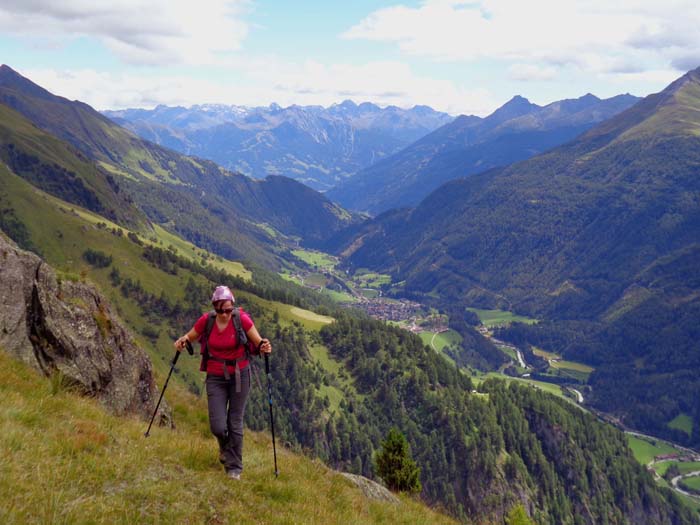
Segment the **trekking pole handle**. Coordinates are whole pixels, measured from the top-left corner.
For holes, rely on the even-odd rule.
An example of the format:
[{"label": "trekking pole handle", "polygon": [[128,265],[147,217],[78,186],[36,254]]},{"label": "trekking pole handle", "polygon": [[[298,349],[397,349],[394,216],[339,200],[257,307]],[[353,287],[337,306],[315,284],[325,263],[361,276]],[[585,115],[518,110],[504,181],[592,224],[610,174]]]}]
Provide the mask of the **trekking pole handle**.
[{"label": "trekking pole handle", "polygon": [[172,367],[173,365],[174,367],[177,362],[181,353],[180,351],[176,351],[173,359],[171,363]]},{"label": "trekking pole handle", "polygon": [[194,355],[194,351],[191,343],[188,339],[185,343],[186,348],[190,356]]},{"label": "trekking pole handle", "polygon": [[268,353],[265,353],[264,358],[265,356],[265,365],[266,375],[268,375],[270,374],[269,355]]}]

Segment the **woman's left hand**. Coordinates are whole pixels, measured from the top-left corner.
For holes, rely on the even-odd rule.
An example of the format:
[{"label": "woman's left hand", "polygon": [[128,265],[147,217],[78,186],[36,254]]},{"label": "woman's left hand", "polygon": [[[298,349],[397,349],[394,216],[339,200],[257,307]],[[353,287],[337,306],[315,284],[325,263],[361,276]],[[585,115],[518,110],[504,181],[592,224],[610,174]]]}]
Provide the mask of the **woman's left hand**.
[{"label": "woman's left hand", "polygon": [[271,353],[272,349],[271,344],[269,340],[265,338],[262,338],[258,348],[261,354],[267,354]]}]

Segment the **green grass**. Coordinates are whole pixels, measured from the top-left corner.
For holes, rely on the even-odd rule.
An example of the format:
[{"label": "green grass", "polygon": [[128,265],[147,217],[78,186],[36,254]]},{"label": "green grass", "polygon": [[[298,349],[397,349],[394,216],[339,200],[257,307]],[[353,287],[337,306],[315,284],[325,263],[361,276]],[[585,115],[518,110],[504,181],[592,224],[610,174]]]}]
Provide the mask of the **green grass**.
[{"label": "green grass", "polygon": [[327,280],[326,276],[320,273],[309,273],[304,279],[305,284],[310,285],[321,287],[325,287],[327,284]]},{"label": "green grass", "polygon": [[534,324],[538,322],[537,320],[523,316],[517,315],[507,311],[499,310],[491,310],[472,308],[467,308],[467,310],[476,313],[482,324],[490,328],[505,326],[513,322],[520,322],[528,324]]},{"label": "green grass", "polygon": [[691,477],[682,479],[684,484],[692,489],[700,491],[700,476],[695,476]]},{"label": "green grass", "polygon": [[679,470],[682,474],[685,474],[696,471],[700,471],[700,462],[678,462],[678,466]]},{"label": "green grass", "polygon": [[387,274],[381,274],[361,269],[356,272],[353,279],[358,283],[360,287],[367,288],[378,288],[384,285],[391,284],[391,276]]},{"label": "green grass", "polygon": [[654,464],[654,469],[659,475],[663,476],[671,465],[676,465],[678,468],[681,474],[686,474],[691,472],[700,471],[700,462],[689,462],[669,461],[665,461]]},{"label": "green grass", "polygon": [[[170,246],[176,247],[177,254],[194,261],[201,262],[201,257],[197,257],[195,254],[201,252],[201,250],[178,236],[169,232],[158,225],[154,225],[155,236],[161,241],[165,247]],[[241,262],[224,259],[220,257],[215,256],[209,258],[208,262],[216,268],[224,271],[234,276],[238,276],[248,281],[252,279],[252,274]]]},{"label": "green grass", "polygon": [[279,237],[279,233],[273,228],[267,224],[257,224],[258,227],[262,230],[266,232],[270,237],[274,239]]},{"label": "green grass", "polygon": [[4,524],[44,523],[227,523],[233,516],[239,523],[425,523],[455,523],[450,519],[431,510],[409,497],[401,495],[398,506],[369,500],[346,479],[317,461],[295,454],[278,444],[277,451],[280,477],[274,478],[270,434],[245,431],[245,468],[241,483],[226,479],[216,456],[217,445],[208,428],[205,401],[185,393],[176,382],[171,382],[166,397],[173,409],[177,429],[155,427],[147,440],[143,435],[148,422],[133,418],[119,418],[107,414],[96,400],[83,398],[59,389],[52,393],[51,382],[0,351],[0,428],[0,521]]},{"label": "green grass", "polygon": [[595,369],[591,366],[576,362],[564,360],[561,359],[561,356],[555,353],[545,351],[537,347],[533,347],[533,353],[550,361],[551,368],[558,370],[564,375],[568,376],[578,381],[587,382],[590,375]]},{"label": "green grass", "polygon": [[358,301],[358,299],[346,292],[341,292],[334,290],[324,289],[320,292],[324,295],[326,295],[334,301],[340,303],[354,303]]},{"label": "green grass", "polygon": [[552,362],[552,367],[558,369],[571,370],[582,373],[586,374],[590,374],[595,370],[594,368],[584,364],[577,362],[562,360]]},{"label": "green grass", "polygon": [[327,324],[334,322],[334,319],[331,317],[318,314],[311,311],[299,308],[300,307],[290,306],[290,313],[300,319],[314,323],[317,323],[318,327],[317,329]]},{"label": "green grass", "polygon": [[645,465],[651,462],[655,456],[669,454],[673,454],[678,452],[675,448],[661,441],[656,441],[653,443],[645,439],[634,436],[628,434],[627,437],[629,445],[636,459],[641,463]]},{"label": "green grass", "polygon": [[664,476],[666,472],[671,466],[671,465],[678,464],[678,462],[674,461],[662,461],[664,462],[655,463],[653,464],[653,468],[659,476]]},{"label": "green grass", "polygon": [[[342,364],[333,358],[326,347],[322,345],[312,345],[309,349],[312,356],[321,366],[327,373],[331,377],[335,377],[341,385],[354,389],[352,382],[340,373],[342,369]],[[332,385],[321,385],[320,390],[321,395],[328,397],[330,404],[330,410],[334,411],[339,409],[340,402],[345,396],[341,390]]]},{"label": "green grass", "polygon": [[517,363],[518,359],[516,351],[509,347],[501,345],[496,345],[498,349],[510,357],[513,361]]},{"label": "green grass", "polygon": [[516,381],[523,384],[529,385],[533,387],[538,388],[543,391],[570,401],[571,399],[563,390],[560,386],[555,384],[523,378],[512,377],[494,372],[488,372],[488,373],[480,377],[477,383],[482,381],[487,378],[494,378],[507,381],[507,382]]},{"label": "green grass", "polygon": [[561,359],[561,356],[555,353],[546,351],[537,347],[533,347],[533,353],[538,356],[543,358],[552,360],[555,359]]},{"label": "green grass", "polygon": [[324,326],[334,321],[334,319],[330,317],[317,314],[311,311],[300,308],[290,305],[273,301],[265,300],[247,292],[240,291],[237,295],[257,304],[264,310],[268,312],[278,312],[281,324],[289,324],[293,322],[297,322],[301,324],[308,330],[317,331]]},{"label": "green grass", "polygon": [[444,332],[438,333],[425,331],[419,334],[424,343],[430,346],[431,342],[436,350],[441,351],[447,346],[462,343],[462,338],[458,332],[450,329]]},{"label": "green grass", "polygon": [[320,269],[332,270],[337,264],[337,259],[329,255],[322,252],[300,249],[291,251],[295,256],[303,261],[310,266],[319,268]]},{"label": "green grass", "polygon": [[667,426],[673,429],[681,430],[686,433],[689,437],[692,436],[693,427],[693,423],[692,419],[689,415],[685,414],[680,414],[672,420],[667,423]]},{"label": "green grass", "polygon": [[313,358],[321,365],[324,370],[332,374],[338,375],[343,367],[341,363],[333,358],[325,346],[320,344],[318,345],[314,345],[309,348]]}]

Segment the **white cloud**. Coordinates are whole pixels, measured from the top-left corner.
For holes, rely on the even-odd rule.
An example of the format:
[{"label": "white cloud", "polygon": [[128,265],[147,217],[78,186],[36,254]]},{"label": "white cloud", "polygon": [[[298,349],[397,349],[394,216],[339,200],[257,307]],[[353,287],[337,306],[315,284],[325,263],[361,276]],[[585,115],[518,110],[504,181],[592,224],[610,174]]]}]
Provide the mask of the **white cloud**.
[{"label": "white cloud", "polygon": [[244,0],[200,0],[196,2],[184,1],[152,0],[147,3],[136,0],[115,0],[108,3],[102,3],[89,0],[5,0],[0,5],[0,30],[7,34],[41,38],[50,34],[52,46],[76,37],[85,36],[98,38],[126,63],[157,65],[176,63],[199,64],[215,62],[220,54],[238,49],[248,32],[248,25],[241,19],[248,3]]},{"label": "white cloud", "polygon": [[512,65],[508,68],[509,76],[512,80],[531,81],[551,80],[555,78],[557,73],[555,68],[551,66],[547,66],[543,67],[535,64],[529,64],[517,63]]},{"label": "white cloud", "polygon": [[398,5],[377,10],[341,35],[347,39],[361,39],[395,43],[404,53],[448,61],[472,61],[480,59],[494,59],[525,64],[539,64],[539,68],[573,66],[591,72],[605,72],[606,63],[613,59],[620,61],[642,58],[646,68],[672,66],[675,60],[695,54],[700,50],[700,3],[688,0],[668,0],[662,3],[640,0],[615,3],[604,0],[484,0],[475,2],[454,0],[426,0],[416,8]]},{"label": "white cloud", "polygon": [[464,89],[447,80],[438,80],[416,75],[407,65],[395,62],[376,62],[358,66],[345,64],[327,65],[311,61],[301,64],[296,64],[268,59],[255,62],[238,63],[236,69],[244,75],[217,80],[174,75],[145,76],[142,70],[130,73],[108,73],[87,69],[64,71],[49,69],[28,70],[19,72],[57,95],[83,101],[98,109],[121,109],[131,107],[152,107],[158,104],[190,106],[194,104],[211,103],[246,105],[265,105],[275,102],[285,106],[294,104],[327,106],[349,98],[357,102],[371,101],[380,105],[395,105],[408,108],[421,103],[452,114],[489,114],[500,102],[486,89]]}]

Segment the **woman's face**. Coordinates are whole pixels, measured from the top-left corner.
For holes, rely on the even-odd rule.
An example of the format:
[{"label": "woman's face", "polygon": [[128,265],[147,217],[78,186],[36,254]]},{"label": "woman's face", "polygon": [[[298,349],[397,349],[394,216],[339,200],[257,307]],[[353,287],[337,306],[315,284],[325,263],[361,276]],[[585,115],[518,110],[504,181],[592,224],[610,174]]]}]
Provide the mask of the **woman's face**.
[{"label": "woman's face", "polygon": [[219,301],[215,307],[216,312],[218,317],[222,319],[226,319],[230,317],[232,313],[233,309],[233,303],[228,300],[226,301]]}]

